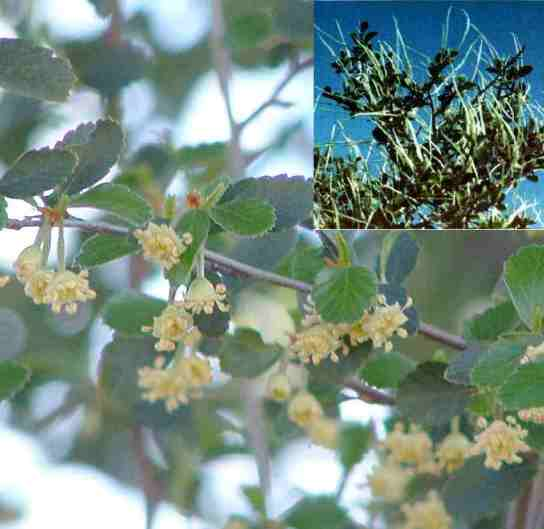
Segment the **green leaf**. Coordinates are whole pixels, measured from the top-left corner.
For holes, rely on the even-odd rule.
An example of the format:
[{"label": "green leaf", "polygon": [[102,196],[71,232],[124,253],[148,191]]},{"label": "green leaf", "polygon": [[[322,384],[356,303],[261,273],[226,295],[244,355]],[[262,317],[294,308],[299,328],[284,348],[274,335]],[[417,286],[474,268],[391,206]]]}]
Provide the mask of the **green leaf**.
[{"label": "green leaf", "polygon": [[242,491],[244,495],[247,499],[251,505],[254,511],[263,515],[266,515],[266,509],[265,498],[260,488],[256,486],[243,486]]},{"label": "green leaf", "polygon": [[0,230],[6,227],[7,225],[8,220],[7,207],[8,205],[6,199],[2,196],[0,194]]},{"label": "green leaf", "polygon": [[265,371],[270,367],[278,360],[282,353],[281,348],[277,345],[264,343],[259,333],[251,329],[245,328],[238,328],[234,335],[225,336],[219,352],[221,362],[221,366],[224,371],[235,377],[244,377],[251,378],[259,375]]},{"label": "green leaf", "polygon": [[141,46],[137,46],[125,39],[111,40],[101,35],[93,40],[74,40],[64,45],[64,49],[72,64],[81,82],[99,91],[101,95],[109,98],[118,94],[120,90],[132,82],[141,78],[145,75],[148,62],[146,55]]},{"label": "green leaf", "polygon": [[52,101],[61,102],[67,99],[70,91],[76,82],[76,78],[69,61],[56,55],[52,49],[36,45],[29,41],[21,39],[4,38],[0,40],[0,86],[9,91],[23,96]]},{"label": "green leaf", "polygon": [[456,384],[460,384],[468,386],[471,385],[471,372],[473,367],[477,364],[478,360],[482,353],[481,347],[471,344],[467,349],[462,352],[449,363],[445,373],[445,379],[450,382]]},{"label": "green leaf", "polygon": [[268,203],[258,199],[248,198],[250,199],[236,199],[232,201],[218,204],[210,210],[210,215],[214,221],[226,230],[241,236],[252,237],[257,237],[262,235],[271,230],[275,222],[275,215],[274,208]]},{"label": "green leaf", "polygon": [[203,335],[214,338],[224,335],[228,329],[230,321],[230,316],[229,312],[224,312],[216,310],[211,314],[201,313],[194,316],[194,323]]},{"label": "green leaf", "polygon": [[82,267],[87,268],[98,266],[125,256],[133,254],[139,251],[140,247],[136,239],[131,236],[120,236],[105,234],[95,234],[83,242],[77,255],[74,260],[78,264]]},{"label": "green leaf", "polygon": [[470,394],[465,387],[447,382],[443,376],[446,365],[441,363],[427,362],[420,365],[401,382],[397,395],[397,399],[401,414],[423,426],[438,426],[449,423],[452,418],[463,414],[465,408],[469,401]]},{"label": "green leaf", "polygon": [[536,332],[541,332],[544,321],[544,246],[531,245],[523,248],[505,262],[504,279],[514,305],[521,319],[528,328]]},{"label": "green leaf", "polygon": [[73,151],[78,157],[78,164],[71,178],[67,181],[64,192],[73,195],[84,189],[93,185],[106,176],[118,159],[124,144],[123,133],[118,123],[109,119],[103,119],[93,123],[86,123],[67,133],[62,140],[55,145],[55,149]]},{"label": "green leaf", "polygon": [[13,361],[0,361],[0,401],[12,398],[16,393],[22,389],[29,380],[31,374],[29,369]]},{"label": "green leaf", "polygon": [[11,198],[23,198],[38,195],[55,187],[68,179],[77,164],[77,157],[70,152],[54,150],[49,148],[45,148],[38,150],[32,150],[25,153],[17,159],[0,180],[0,193]]},{"label": "green leaf", "polygon": [[150,297],[140,293],[132,291],[125,291],[111,297],[105,304],[103,308],[102,317],[105,323],[112,328],[120,332],[127,334],[131,334],[142,335],[141,327],[144,325],[151,325],[154,317],[158,316],[167,305],[166,301]]},{"label": "green leaf", "polygon": [[229,188],[222,198],[221,204],[235,199],[254,198],[266,201],[274,207],[276,214],[276,220],[273,231],[282,231],[290,228],[310,217],[313,202],[312,193],[312,181],[300,176],[294,176],[290,177],[284,174],[273,176],[265,176],[258,178],[247,178],[239,181]]},{"label": "green leaf", "polygon": [[466,461],[463,467],[451,476],[445,484],[442,494],[448,512],[463,520],[468,524],[472,524],[482,519],[503,511],[506,505],[520,494],[524,484],[533,477],[536,469],[534,464],[526,463],[505,465],[498,471],[486,468],[483,464],[483,456],[475,458],[471,458]]},{"label": "green leaf", "polygon": [[297,529],[316,529],[316,522],[318,527],[329,529],[347,529],[350,520],[344,508],[339,506],[334,497],[328,496],[317,496],[304,498],[292,508],[288,512],[284,520],[288,526]]},{"label": "green leaf", "polygon": [[372,438],[372,432],[369,427],[359,424],[354,423],[350,424],[348,423],[343,425],[340,432],[339,445],[338,449],[340,456],[340,460],[344,468],[345,473],[349,472],[355,465],[361,461],[363,457],[369,449]]},{"label": "green leaf", "polygon": [[325,265],[322,254],[322,249],[318,247],[308,246],[302,244],[298,244],[294,251],[284,258],[277,269],[277,272],[288,277],[309,283],[313,283],[318,273],[323,269]]},{"label": "green leaf", "polygon": [[198,209],[193,209],[184,214],[181,218],[176,227],[176,232],[181,235],[187,232],[191,233],[192,237],[192,242],[181,256],[179,263],[166,272],[165,277],[174,284],[178,285],[187,283],[196,257],[199,251],[203,246],[208,236],[210,228],[210,220],[208,215],[205,211]]},{"label": "green leaf", "polygon": [[416,368],[416,363],[411,359],[397,352],[394,351],[389,353],[377,356],[369,361],[359,372],[359,376],[366,382],[378,388],[396,388],[403,379]]},{"label": "green leaf", "polygon": [[343,322],[350,323],[359,319],[377,293],[376,280],[374,274],[364,267],[348,267],[346,268],[332,268],[324,270],[317,276],[315,285],[312,290],[312,298],[320,315],[324,320],[337,323]]},{"label": "green leaf", "polygon": [[506,301],[494,307],[491,307],[481,314],[477,315],[464,323],[464,335],[467,340],[488,341],[493,341],[499,338],[501,334],[512,331],[520,322],[516,309],[511,301]]},{"label": "green leaf", "polygon": [[474,385],[481,386],[502,386],[508,378],[518,369],[520,357],[524,354],[526,348],[518,344],[506,342],[500,342],[492,345],[489,349],[479,356],[478,360],[471,373],[471,380]]},{"label": "green leaf", "polygon": [[505,383],[500,390],[499,397],[506,409],[511,410],[516,410],[534,407],[544,407],[544,363],[538,362],[521,365],[518,369]]},{"label": "green leaf", "polygon": [[102,210],[119,217],[137,226],[143,225],[152,218],[153,214],[152,208],[144,198],[129,188],[123,185],[108,183],[103,183],[91,188],[84,192],[72,198],[68,207],[87,207]]},{"label": "green leaf", "polygon": [[418,245],[410,234],[404,231],[398,232],[391,232],[384,239],[380,256],[380,275],[387,283],[400,284],[405,280],[416,264],[419,249]]}]

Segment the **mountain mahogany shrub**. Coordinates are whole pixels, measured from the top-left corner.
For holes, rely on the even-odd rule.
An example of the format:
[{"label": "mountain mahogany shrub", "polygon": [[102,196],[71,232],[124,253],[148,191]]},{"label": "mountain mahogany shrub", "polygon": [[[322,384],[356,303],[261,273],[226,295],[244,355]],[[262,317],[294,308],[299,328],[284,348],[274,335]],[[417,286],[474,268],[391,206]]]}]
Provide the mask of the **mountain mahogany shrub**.
[{"label": "mountain mahogany shrub", "polygon": [[[177,502],[184,513],[201,515],[198,502],[178,498],[190,472],[190,497],[198,497],[201,465],[227,453],[255,454],[261,469],[294,437],[306,437],[310,443],[335,452],[346,476],[372,491],[372,496],[361,493],[360,502],[382,526],[409,529],[478,529],[491,518],[495,527],[509,529],[511,501],[531,519],[542,517],[540,498],[525,498],[522,492],[541,480],[539,458],[542,447],[544,319],[544,246],[527,246],[506,261],[504,275],[509,298],[467,323],[467,341],[418,321],[418,299],[407,291],[406,280],[417,264],[419,247],[408,233],[395,232],[386,237],[372,269],[359,263],[373,261],[365,248],[353,248],[340,232],[333,241],[323,232],[318,239],[299,237],[297,246],[288,242],[309,223],[311,186],[304,178],[281,175],[221,182],[188,193],[185,202],[166,195],[146,177],[143,196],[127,185],[131,178],[99,183],[117,161],[125,140],[120,124],[109,118],[75,127],[51,148],[31,150],[21,155],[0,179],[0,228],[40,227],[33,243],[14,260],[11,272],[0,277],[2,300],[8,289],[47,321],[52,312],[75,318],[91,306],[97,307],[103,323],[112,330],[111,340],[102,350],[96,383],[88,380],[86,360],[64,376],[88,414],[84,443],[86,452],[99,439],[97,423],[109,421],[102,433],[106,441],[130,433],[149,479],[168,479],[154,483],[164,499]],[[356,523],[342,502],[343,483],[335,496],[304,496],[271,520],[264,486],[243,488],[253,510],[251,518],[232,517],[227,528],[280,529],[346,528]],[[139,256],[157,271],[169,294],[160,299],[122,288],[104,301],[92,270],[123,256]],[[291,289],[300,294],[300,305],[293,295],[283,308],[290,329],[272,339],[261,334],[238,314],[245,298],[240,287],[263,287],[262,299],[278,299],[268,288]],[[34,378],[23,361],[0,360],[0,399],[10,399],[27,384],[57,377],[58,355],[50,360],[41,353]],[[342,421],[338,402],[357,397],[370,403],[393,406],[383,437],[378,437],[370,426]],[[410,358],[411,336],[418,334],[462,351],[448,363],[443,352],[419,364]],[[34,50],[38,71],[62,72],[51,96],[58,99],[69,76],[62,73],[68,65],[47,51]],[[94,232],[79,248],[73,263],[67,263],[63,232],[69,228]],[[143,428],[154,435],[166,465],[159,470],[138,444]],[[6,197],[33,205],[36,215],[23,219],[8,219]],[[108,213],[108,222],[83,221],[75,216],[78,206]],[[281,262],[273,262],[268,249],[277,240],[288,243]],[[367,476],[356,476],[358,465],[371,450],[375,463]],[[240,240],[245,244],[243,258],[228,252]],[[11,400],[18,417],[20,399]],[[265,270],[244,261],[261,261]],[[125,456],[116,443],[114,456]],[[32,90],[32,83],[22,82],[25,91]],[[147,498],[156,501],[155,490]]]},{"label": "mountain mahogany shrub", "polygon": [[507,198],[523,181],[538,182],[538,171],[544,169],[544,126],[542,108],[532,100],[528,80],[533,68],[523,62],[525,48],[516,41],[516,50],[508,56],[501,56],[484,37],[478,36],[462,54],[458,48],[442,47],[428,60],[422,60],[419,54],[411,53],[397,31],[397,48],[377,39],[378,35],[365,20],[350,34],[351,42],[342,46],[330,66],[342,81],[340,89],[324,86],[321,96],[347,112],[352,119],[359,121],[372,132],[365,152],[345,158],[335,155],[333,146],[315,149],[315,192],[317,225],[324,228],[348,227],[481,228],[524,228],[535,222],[527,204],[512,212],[507,205]]}]

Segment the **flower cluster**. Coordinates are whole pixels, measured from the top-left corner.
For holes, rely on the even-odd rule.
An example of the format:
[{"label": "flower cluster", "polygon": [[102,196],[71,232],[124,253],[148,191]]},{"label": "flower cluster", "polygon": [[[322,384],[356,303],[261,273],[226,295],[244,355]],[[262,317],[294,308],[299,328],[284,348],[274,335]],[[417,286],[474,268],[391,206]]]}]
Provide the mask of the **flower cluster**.
[{"label": "flower cluster", "polygon": [[475,437],[475,444],[471,449],[470,454],[475,456],[485,452],[486,458],[484,464],[486,467],[498,470],[501,468],[503,463],[521,463],[523,459],[517,454],[530,451],[530,448],[524,441],[528,434],[516,421],[514,417],[508,416],[505,421],[499,420],[494,420],[489,426],[483,417],[479,422],[485,429]]},{"label": "flower cluster", "polygon": [[229,306],[226,302],[226,285],[219,283],[214,286],[210,281],[204,278],[196,278],[191,284],[184,299],[183,306],[194,314],[199,314],[202,312],[206,314],[212,314],[216,306],[219,311],[225,312],[229,312]]},{"label": "flower cluster", "polygon": [[544,355],[544,342],[543,342],[537,346],[528,346],[525,352],[521,359],[521,363],[524,364],[537,360],[540,356]]},{"label": "flower cluster", "polygon": [[180,404],[187,404],[190,398],[200,398],[202,394],[201,388],[212,382],[212,372],[210,364],[207,359],[194,356],[190,356],[174,360],[170,365],[166,365],[165,357],[160,356],[155,359],[153,367],[146,366],[138,370],[139,379],[138,384],[144,391],[142,399],[152,402],[164,400],[167,411],[171,412],[177,409]]},{"label": "flower cluster", "polygon": [[200,337],[200,333],[194,323],[192,316],[186,312],[184,308],[178,304],[169,304],[158,317],[153,317],[153,326],[143,326],[141,331],[150,333],[159,340],[155,345],[156,351],[172,351],[176,349],[178,343],[182,343],[190,346],[195,344]]},{"label": "flower cluster", "polygon": [[[382,463],[374,468],[368,478],[368,484],[374,496],[388,503],[401,503],[405,497],[407,484],[416,474],[429,474],[438,475],[443,471],[450,473],[461,467],[469,456],[472,445],[468,438],[459,431],[459,418],[454,418],[451,423],[450,433],[435,447],[429,435],[416,425],[411,423],[407,431],[403,423],[397,423],[381,445],[384,450]],[[451,519],[438,495],[433,492],[423,501],[410,505],[402,505],[401,509],[405,516],[405,522],[402,529],[442,529],[451,527]]]},{"label": "flower cluster", "polygon": [[539,424],[544,424],[544,407],[535,407],[531,408],[525,409],[518,411],[518,417],[522,420],[528,422],[533,422]]},{"label": "flower cluster", "polygon": [[336,421],[325,416],[322,408],[318,400],[310,393],[306,391],[300,391],[289,401],[287,412],[290,420],[306,431],[311,440],[316,444],[332,449],[336,448],[338,435],[338,426]]},{"label": "flower cluster", "polygon": [[425,500],[419,501],[411,505],[407,504],[403,505],[401,509],[406,519],[402,529],[450,529],[453,522],[445,507],[443,502],[436,491],[430,491]]},{"label": "flower cluster", "polygon": [[402,326],[408,321],[408,317],[403,312],[412,306],[412,299],[408,298],[404,306],[402,306],[397,302],[392,305],[388,305],[386,299],[382,294],[377,297],[377,303],[369,310],[365,310],[360,320],[352,325],[348,333],[352,345],[356,345],[367,341],[371,341],[374,348],[384,347],[386,352],[390,352],[392,348],[391,338],[395,335],[405,339],[409,333]]},{"label": "flower cluster", "polygon": [[15,261],[14,266],[17,278],[24,286],[25,294],[37,304],[49,304],[55,313],[59,313],[64,310],[69,314],[75,314],[79,304],[96,298],[96,292],[89,287],[88,273],[85,269],[77,273],[62,269],[56,272],[44,269],[42,265],[42,252],[39,245],[33,245],[23,250]]},{"label": "flower cluster", "polygon": [[179,262],[180,258],[192,241],[192,235],[189,233],[184,233],[180,238],[171,226],[164,224],[160,225],[150,222],[145,230],[140,229],[134,230],[134,235],[142,247],[145,258],[158,264],[165,269],[169,270]]},{"label": "flower cluster", "polygon": [[408,317],[404,314],[405,310],[413,305],[410,297],[403,307],[397,302],[392,305],[387,304],[386,298],[382,295],[376,297],[376,304],[364,312],[360,320],[352,324],[335,324],[323,321],[316,311],[311,301],[305,306],[306,314],[300,331],[290,336],[289,353],[306,363],[311,362],[317,365],[324,359],[329,358],[335,362],[339,362],[339,354],[347,355],[350,350],[344,338],[349,338],[351,345],[356,346],[369,340],[375,348],[383,347],[387,353],[392,349],[391,338],[396,335],[404,339],[409,335],[403,325],[408,321]]}]

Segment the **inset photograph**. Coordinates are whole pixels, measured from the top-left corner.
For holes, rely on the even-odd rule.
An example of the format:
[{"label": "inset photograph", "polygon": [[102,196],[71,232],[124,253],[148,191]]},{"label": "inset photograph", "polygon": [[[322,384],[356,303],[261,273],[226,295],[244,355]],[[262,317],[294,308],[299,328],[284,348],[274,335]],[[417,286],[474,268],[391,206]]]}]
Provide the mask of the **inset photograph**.
[{"label": "inset photograph", "polygon": [[494,228],[542,228],[543,224],[544,186],[544,50],[540,23],[544,2],[411,2],[315,1],[315,67],[314,224],[317,229],[359,228],[477,229]]}]

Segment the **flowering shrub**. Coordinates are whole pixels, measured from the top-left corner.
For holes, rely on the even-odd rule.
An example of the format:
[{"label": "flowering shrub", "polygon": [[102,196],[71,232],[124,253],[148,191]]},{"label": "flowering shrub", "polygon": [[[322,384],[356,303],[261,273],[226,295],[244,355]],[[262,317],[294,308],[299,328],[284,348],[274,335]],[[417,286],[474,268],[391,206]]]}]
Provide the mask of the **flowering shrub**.
[{"label": "flowering shrub", "polygon": [[[528,84],[533,67],[523,62],[525,47],[516,40],[516,49],[505,57],[471,24],[469,14],[465,13],[468,29],[454,48],[446,42],[429,58],[405,41],[397,26],[396,45],[383,41],[367,21],[361,21],[350,34],[349,43],[340,29],[338,39],[324,32],[318,34],[333,55],[330,65],[341,81],[338,86],[319,87],[321,100],[344,110],[351,118],[360,122],[362,131],[368,130],[368,137],[348,138],[348,143],[361,149],[348,156],[336,155],[334,145],[315,149],[315,178],[316,222],[320,228],[389,228],[402,227],[425,228],[523,228],[536,223],[535,216],[528,204],[516,209],[507,203],[508,198],[522,181],[538,182],[540,170],[544,169],[544,126],[542,110]],[[444,31],[447,36],[451,8]]]},{"label": "flowering shrub", "polygon": [[[0,395],[12,425],[37,432],[77,411],[81,425],[63,459],[96,466],[131,487],[143,488],[149,526],[161,501],[173,504],[185,515],[227,529],[345,529],[363,524],[404,529],[516,529],[542,517],[540,453],[544,447],[542,422],[544,247],[535,243],[513,253],[522,243],[505,244],[513,234],[500,234],[501,265],[505,258],[503,285],[482,315],[454,304],[455,295],[464,296],[474,285],[447,268],[450,262],[469,261],[477,249],[490,253],[491,245],[460,247],[446,259],[434,248],[442,241],[396,231],[387,234],[314,232],[311,228],[311,181],[288,175],[244,177],[246,169],[260,154],[241,149],[240,136],[249,122],[270,106],[287,107],[278,96],[288,82],[312,62],[288,35],[272,33],[254,51],[288,59],[288,70],[268,100],[243,122],[234,121],[229,144],[185,147],[152,144],[126,156],[123,146],[129,137],[118,103],[119,86],[100,84],[110,77],[122,86],[128,83],[114,67],[97,76],[78,63],[80,82],[96,88],[108,102],[102,119],[74,127],[51,147],[30,150],[13,158],[0,181],[0,233],[35,228],[35,238],[1,274],[0,338],[7,352],[26,322],[31,330],[19,352],[0,360]],[[0,72],[0,86],[29,97],[63,101],[75,81],[72,63],[48,50],[17,38],[0,41],[0,62],[19,56],[30,64]],[[320,474],[315,484],[329,486],[329,493],[316,496],[293,490],[287,506],[270,509],[278,461],[297,438],[313,455],[334,457],[343,474],[337,490],[330,494],[331,477]],[[247,502],[245,511],[218,513],[219,503],[206,497],[204,466],[231,455],[255,458],[260,483],[241,488]],[[225,47],[223,4],[233,10],[245,3],[213,1],[214,21],[209,43],[214,68],[224,87],[229,87],[231,52],[241,61],[255,58]],[[51,381],[68,388],[64,398],[46,417],[35,417],[33,405]],[[440,310],[468,316],[462,337],[436,326],[444,318]],[[113,15],[105,43],[126,59],[134,50],[115,40],[118,21]],[[272,4],[291,25],[298,1]],[[378,408],[388,417],[377,425],[364,414]],[[33,213],[21,219],[10,208],[23,202]],[[455,278],[455,292],[441,292],[448,275]],[[353,484],[357,506],[349,505],[344,491]],[[346,420],[344,409],[358,403],[355,420]],[[75,232],[73,252],[64,244],[67,230]],[[144,294],[150,277],[160,296]],[[246,13],[237,23],[243,29],[253,18]],[[129,279],[127,286],[118,281],[118,269]],[[268,2],[258,20],[272,12]],[[29,71],[43,83],[28,82]],[[435,296],[441,305],[428,308]],[[178,68],[168,67],[168,80]],[[221,479],[221,490],[231,485]]]}]

